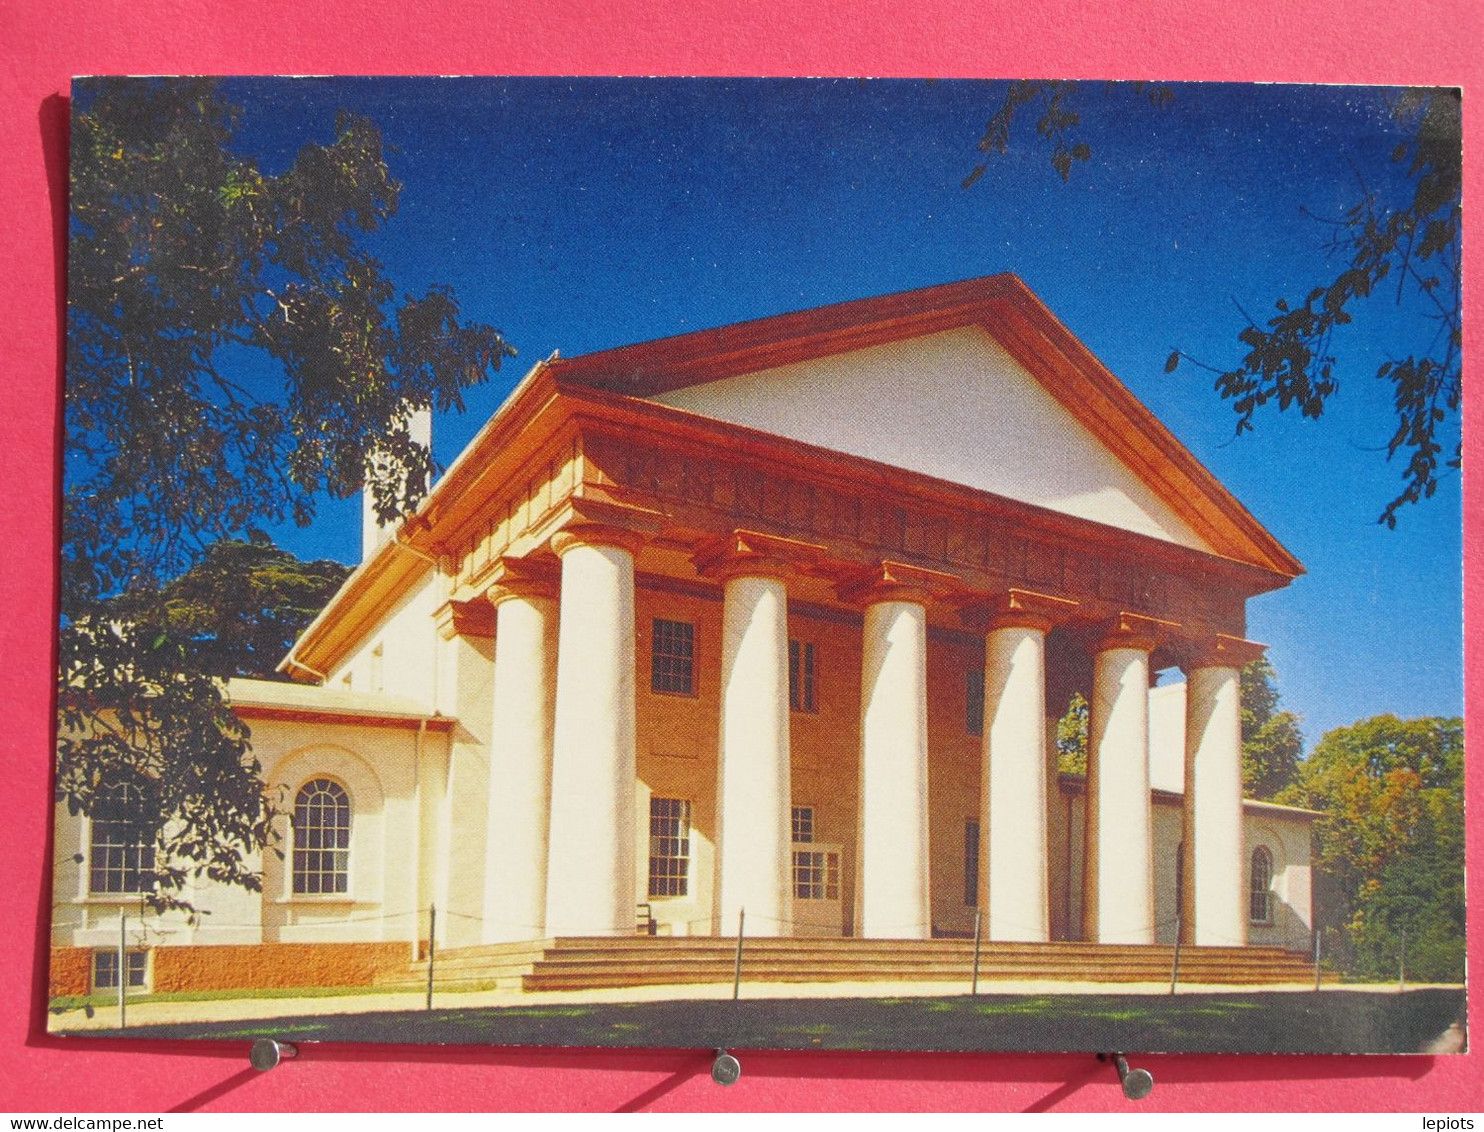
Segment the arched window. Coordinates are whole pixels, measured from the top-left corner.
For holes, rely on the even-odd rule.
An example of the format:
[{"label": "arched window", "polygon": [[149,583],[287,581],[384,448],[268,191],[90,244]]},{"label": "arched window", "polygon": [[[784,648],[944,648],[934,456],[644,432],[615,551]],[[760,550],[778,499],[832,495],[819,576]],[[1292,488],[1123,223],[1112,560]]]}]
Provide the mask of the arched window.
[{"label": "arched window", "polygon": [[144,795],[138,787],[129,783],[121,783],[102,790],[91,818],[89,865],[89,885],[91,893],[132,894],[141,891],[141,874],[154,870],[155,856],[151,826],[143,811]]},{"label": "arched window", "polygon": [[1273,923],[1273,895],[1271,888],[1273,877],[1273,858],[1269,849],[1264,846],[1259,846],[1252,851],[1250,869],[1250,886],[1249,919],[1254,924],[1266,925]]},{"label": "arched window", "polygon": [[347,893],[349,886],[348,856],[350,843],[351,809],[348,794],[340,784],[328,778],[317,778],[305,783],[296,796],[293,817],[293,893],[310,895]]}]

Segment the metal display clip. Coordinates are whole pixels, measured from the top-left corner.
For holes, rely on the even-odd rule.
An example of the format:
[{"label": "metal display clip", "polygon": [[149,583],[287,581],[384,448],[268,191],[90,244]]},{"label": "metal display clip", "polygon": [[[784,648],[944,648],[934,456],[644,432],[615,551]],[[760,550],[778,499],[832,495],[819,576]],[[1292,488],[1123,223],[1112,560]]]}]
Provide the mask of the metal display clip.
[{"label": "metal display clip", "polygon": [[297,1046],[291,1043],[283,1042],[270,1038],[258,1038],[252,1044],[249,1055],[249,1060],[252,1068],[261,1072],[265,1072],[278,1066],[283,1060],[295,1058],[298,1054]]},{"label": "metal display clip", "polygon": [[717,1085],[728,1086],[736,1083],[741,1075],[741,1067],[738,1059],[722,1048],[717,1048],[711,1070],[712,1079]]},{"label": "metal display clip", "polygon": [[1139,1068],[1130,1068],[1124,1053],[1099,1053],[1098,1060],[1105,1062],[1112,1062],[1118,1075],[1125,1097],[1130,1100],[1143,1100],[1153,1091],[1154,1079],[1149,1071]]}]

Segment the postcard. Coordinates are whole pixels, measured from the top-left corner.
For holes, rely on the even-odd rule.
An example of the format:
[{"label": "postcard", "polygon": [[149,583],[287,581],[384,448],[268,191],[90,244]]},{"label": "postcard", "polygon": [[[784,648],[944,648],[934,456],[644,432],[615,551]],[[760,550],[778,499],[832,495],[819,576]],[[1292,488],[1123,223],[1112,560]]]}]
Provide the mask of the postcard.
[{"label": "postcard", "polygon": [[598,1046],[940,1050],[1437,1053],[1465,1049],[1460,418],[1461,99],[1455,89],[1034,81],[96,78],[73,84],[51,1030],[69,1035]]}]

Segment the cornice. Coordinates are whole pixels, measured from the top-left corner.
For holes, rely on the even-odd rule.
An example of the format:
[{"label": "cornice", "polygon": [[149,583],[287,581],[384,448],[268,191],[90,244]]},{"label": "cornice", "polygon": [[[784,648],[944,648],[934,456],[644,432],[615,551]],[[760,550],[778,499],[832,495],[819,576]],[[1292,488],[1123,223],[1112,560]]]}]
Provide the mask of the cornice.
[{"label": "cornice", "polygon": [[1219,554],[1246,561],[1292,578],[1304,572],[1301,564],[1092,353],[1016,275],[1003,274],[805,310],[603,351],[554,363],[553,371],[560,385],[601,390],[631,398],[647,398],[689,386],[966,326],[979,326],[1002,344],[1060,403],[1138,475]]},{"label": "cornice", "polygon": [[962,581],[956,575],[892,560],[884,560],[863,570],[850,570],[839,577],[835,584],[836,593],[844,603],[860,608],[884,602],[903,601],[925,605],[965,591]]},{"label": "cornice", "polygon": [[827,554],[827,548],[822,545],[745,529],[736,529],[726,536],[702,547],[693,558],[698,573],[703,577],[721,580],[744,576],[758,576],[786,578],[819,566]]},{"label": "cornice", "polygon": [[929,505],[965,516],[983,515],[1002,518],[1032,532],[1055,533],[1090,548],[1099,547],[1134,555],[1142,560],[1175,564],[1184,573],[1216,573],[1234,580],[1249,595],[1283,587],[1295,576],[1259,563],[1186,546],[891,465],[641,399],[577,387],[562,390],[584,438],[604,437],[616,444],[665,451],[690,451],[702,462],[730,463],[751,462],[769,474],[805,476],[843,492],[876,494]]},{"label": "cornice", "polygon": [[1068,623],[1077,616],[1083,605],[1077,600],[1011,587],[1001,593],[970,602],[959,611],[965,626],[986,633],[1005,628],[1026,627],[1048,632],[1054,627]]},{"label": "cornice", "polygon": [[1239,670],[1264,655],[1268,646],[1264,644],[1224,634],[1216,634],[1212,636],[1188,640],[1180,645],[1177,651],[1180,666],[1187,674],[1196,669],[1216,667]]}]

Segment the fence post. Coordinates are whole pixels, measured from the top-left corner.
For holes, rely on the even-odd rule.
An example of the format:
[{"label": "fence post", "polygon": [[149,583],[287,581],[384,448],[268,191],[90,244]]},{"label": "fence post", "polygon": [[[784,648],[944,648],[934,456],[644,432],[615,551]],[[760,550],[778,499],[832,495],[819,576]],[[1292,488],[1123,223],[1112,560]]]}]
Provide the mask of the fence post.
[{"label": "fence post", "polygon": [[429,939],[426,996],[426,1009],[431,1010],[433,1006],[435,956],[436,948],[436,906],[430,903],[429,914]]},{"label": "fence post", "polygon": [[1313,960],[1314,966],[1315,991],[1319,991],[1321,987],[1321,967],[1322,941],[1322,931],[1317,925],[1314,930]]},{"label": "fence post", "polygon": [[1398,988],[1402,992],[1405,988],[1405,977],[1406,943],[1407,935],[1405,927],[1401,928],[1399,966],[1399,979]]},{"label": "fence post", "polygon": [[976,908],[974,923],[974,940],[971,994],[977,996],[979,976],[981,945],[982,910]]},{"label": "fence post", "polygon": [[740,995],[740,985],[743,950],[745,908],[739,908],[738,929],[734,965],[734,977],[733,1000],[738,1000]]},{"label": "fence post", "polygon": [[1169,994],[1175,995],[1179,970],[1181,950],[1181,940],[1182,934],[1178,925],[1175,940]]},{"label": "fence post", "polygon": [[117,967],[117,980],[119,1025],[120,1031],[126,1028],[127,949],[126,944],[126,915],[121,911],[120,916]]}]

